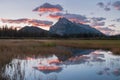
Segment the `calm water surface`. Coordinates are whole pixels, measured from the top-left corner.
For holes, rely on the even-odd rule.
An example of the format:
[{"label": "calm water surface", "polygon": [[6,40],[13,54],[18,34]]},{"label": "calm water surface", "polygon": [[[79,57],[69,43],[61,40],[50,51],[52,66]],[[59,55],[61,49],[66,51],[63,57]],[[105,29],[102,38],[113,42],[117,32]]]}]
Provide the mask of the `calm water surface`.
[{"label": "calm water surface", "polygon": [[109,51],[99,50],[82,50],[75,49],[71,50],[73,54],[72,56],[63,60],[61,58],[54,54],[47,57],[42,57],[36,58],[27,56],[26,58],[22,59],[17,58],[12,60],[10,63],[5,66],[4,70],[2,75],[9,80],[120,80],[120,56],[116,56],[111,54],[113,53]]}]

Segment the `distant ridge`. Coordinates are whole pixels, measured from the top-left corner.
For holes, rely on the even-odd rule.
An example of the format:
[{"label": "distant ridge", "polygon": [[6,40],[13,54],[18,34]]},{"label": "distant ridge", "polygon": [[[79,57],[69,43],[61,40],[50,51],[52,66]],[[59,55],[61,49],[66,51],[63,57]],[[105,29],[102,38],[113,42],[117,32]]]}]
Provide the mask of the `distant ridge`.
[{"label": "distant ridge", "polygon": [[34,26],[26,26],[22,28],[18,31],[22,31],[25,32],[23,31],[30,32],[45,32],[43,31],[47,32],[47,31],[38,27]]},{"label": "distant ridge", "polygon": [[39,36],[37,37],[42,36],[46,36],[50,33],[49,32],[45,30],[35,26],[26,26],[22,28],[17,32],[24,34],[22,35],[25,36],[34,36],[36,37]]}]

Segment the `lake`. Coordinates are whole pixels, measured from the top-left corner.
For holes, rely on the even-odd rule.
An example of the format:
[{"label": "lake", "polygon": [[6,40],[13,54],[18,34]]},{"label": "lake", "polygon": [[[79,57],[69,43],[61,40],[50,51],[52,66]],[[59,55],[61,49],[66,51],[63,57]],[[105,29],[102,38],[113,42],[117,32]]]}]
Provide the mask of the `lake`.
[{"label": "lake", "polygon": [[66,48],[66,49],[71,51],[72,55],[68,57],[66,56],[55,55],[54,53],[49,55],[50,56],[42,56],[34,57],[36,56],[31,57],[27,56],[23,58],[19,57],[15,58],[10,62],[3,67],[2,72],[2,77],[6,79],[7,80],[120,80],[120,56],[116,55],[112,55],[114,54],[110,51],[100,49],[96,50],[92,49],[80,49]]}]

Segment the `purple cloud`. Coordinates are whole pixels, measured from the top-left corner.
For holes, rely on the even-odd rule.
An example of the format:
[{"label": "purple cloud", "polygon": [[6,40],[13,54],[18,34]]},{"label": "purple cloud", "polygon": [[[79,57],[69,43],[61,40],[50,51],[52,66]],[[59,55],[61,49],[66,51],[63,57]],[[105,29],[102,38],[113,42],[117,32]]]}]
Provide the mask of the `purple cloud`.
[{"label": "purple cloud", "polygon": [[53,19],[57,19],[57,20],[62,17],[64,17],[68,19],[73,22],[80,23],[86,23],[90,22],[87,18],[87,17],[82,15],[76,14],[72,14],[68,13],[66,14],[60,13],[57,13],[53,14],[49,14],[49,16],[48,17]]},{"label": "purple cloud", "polygon": [[45,21],[33,19],[34,20],[29,21],[28,23],[33,25],[34,26],[50,26],[54,23],[50,21]]},{"label": "purple cloud", "polygon": [[108,2],[107,4],[102,3],[104,2],[100,2],[96,4],[101,8],[102,8],[106,11],[110,11],[111,9],[110,7],[111,3],[112,2]]},{"label": "purple cloud", "polygon": [[101,2],[97,3],[98,6],[102,8],[105,6],[103,2]]},{"label": "purple cloud", "polygon": [[0,20],[4,23],[13,23],[20,24],[22,22],[23,23],[25,23],[30,20],[26,18],[22,18],[20,19],[13,20],[11,19],[2,19]]},{"label": "purple cloud", "polygon": [[106,18],[102,17],[94,17],[89,20],[91,21],[90,25],[95,27],[96,26],[104,26],[105,24],[104,20],[106,20]]},{"label": "purple cloud", "polygon": [[4,23],[9,23],[22,24],[20,23],[29,24],[35,26],[50,26],[54,23],[50,21],[45,21],[33,19],[22,18],[24,19],[18,19],[14,20],[10,19],[2,19],[0,20]]},{"label": "purple cloud", "polygon": [[101,21],[106,20],[106,18],[100,17],[92,17],[94,18],[90,18],[97,21]]},{"label": "purple cloud", "polygon": [[110,20],[113,21],[120,22],[120,18],[116,18],[118,19]]},{"label": "purple cloud", "polygon": [[33,11],[42,12],[58,12],[63,11],[63,7],[61,5],[57,4],[58,5],[53,5],[48,3],[44,3],[44,4],[34,9]]},{"label": "purple cloud", "polygon": [[102,2],[97,3],[97,5],[101,8],[102,8],[106,11],[110,11],[112,9],[109,7],[114,7],[115,9],[120,11],[120,1],[116,1],[111,4],[111,2],[109,2],[106,4],[105,4]]},{"label": "purple cloud", "polygon": [[105,34],[109,35],[113,35],[115,32],[115,30],[113,30],[107,27],[103,27],[105,28],[98,28],[98,30],[99,30]]},{"label": "purple cloud", "polygon": [[109,11],[112,10],[108,7],[105,7],[104,9],[105,11]]},{"label": "purple cloud", "polygon": [[111,24],[111,25],[108,26],[110,27],[116,27],[116,25],[115,24]]},{"label": "purple cloud", "polygon": [[92,22],[91,25],[94,26],[104,26],[105,24],[105,22]]},{"label": "purple cloud", "polygon": [[120,1],[117,1],[112,4],[112,5],[116,10],[120,10]]},{"label": "purple cloud", "polygon": [[120,22],[120,18],[119,18],[115,20],[118,22]]}]

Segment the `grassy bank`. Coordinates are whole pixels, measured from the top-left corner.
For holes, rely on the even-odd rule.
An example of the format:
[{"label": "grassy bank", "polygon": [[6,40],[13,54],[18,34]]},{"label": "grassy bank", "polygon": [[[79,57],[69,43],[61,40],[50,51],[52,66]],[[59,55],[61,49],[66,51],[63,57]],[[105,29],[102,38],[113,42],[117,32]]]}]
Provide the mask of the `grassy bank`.
[{"label": "grassy bank", "polygon": [[120,40],[63,40],[59,41],[61,40],[55,40],[57,41],[52,41],[54,42],[58,45],[69,47],[81,48],[88,49],[105,49],[110,50],[115,54],[120,54]]},{"label": "grassy bank", "polygon": [[18,55],[19,54],[41,54],[45,53],[43,54],[54,53],[60,53],[60,51],[56,49],[56,46],[60,46],[71,47],[75,48],[90,49],[107,49],[119,54],[120,54],[120,40],[39,40],[30,39],[26,40],[0,40],[0,55],[2,55],[7,53],[11,54],[10,53]]},{"label": "grassy bank", "polygon": [[40,40],[0,40],[0,67],[3,66],[8,63],[15,57],[21,56],[22,58],[26,58],[24,57],[28,56],[30,57],[34,55],[37,56],[42,55],[40,56],[44,55],[47,56],[51,54],[58,54],[66,56],[69,56],[70,54],[70,52],[63,49],[64,50],[58,49],[55,47],[57,46],[56,43],[52,42],[53,41],[43,40],[38,41]]}]

